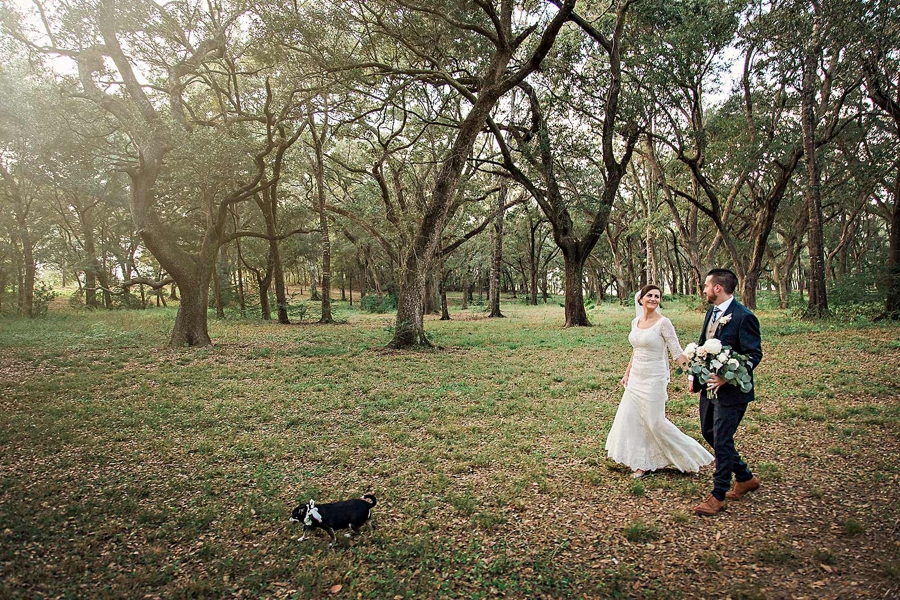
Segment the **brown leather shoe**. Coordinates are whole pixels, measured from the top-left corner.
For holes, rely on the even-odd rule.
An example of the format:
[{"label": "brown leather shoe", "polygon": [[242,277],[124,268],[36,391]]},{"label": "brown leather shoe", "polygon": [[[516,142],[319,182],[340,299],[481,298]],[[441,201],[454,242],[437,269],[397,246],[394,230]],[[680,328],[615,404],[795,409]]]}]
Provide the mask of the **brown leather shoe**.
[{"label": "brown leather shoe", "polygon": [[695,514],[702,516],[711,516],[717,514],[717,513],[726,509],[726,503],[717,499],[712,495],[710,495],[701,503],[693,508]]},{"label": "brown leather shoe", "polygon": [[739,500],[748,493],[754,491],[760,487],[760,483],[758,477],[754,475],[751,479],[744,482],[736,482],[732,490],[726,493],[726,499],[731,500]]}]

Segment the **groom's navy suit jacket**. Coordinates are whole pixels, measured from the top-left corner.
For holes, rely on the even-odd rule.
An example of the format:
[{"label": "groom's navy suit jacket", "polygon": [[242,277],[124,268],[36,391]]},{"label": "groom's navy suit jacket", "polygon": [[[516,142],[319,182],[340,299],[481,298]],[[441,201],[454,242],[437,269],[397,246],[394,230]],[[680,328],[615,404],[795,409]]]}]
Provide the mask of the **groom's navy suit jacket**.
[{"label": "groom's navy suit jacket", "polygon": [[[760,328],[758,320],[754,314],[734,298],[720,319],[731,314],[730,322],[718,327],[714,335],[724,345],[730,346],[734,352],[748,356],[752,366],[750,371],[751,383],[753,382],[753,371],[762,359]],[[738,386],[728,384],[720,387],[717,392],[717,401],[724,406],[731,406],[751,402],[755,397],[755,386],[747,393],[743,393]],[[709,308],[705,318],[699,342],[700,346],[707,340],[706,333],[712,313],[713,307]]]}]

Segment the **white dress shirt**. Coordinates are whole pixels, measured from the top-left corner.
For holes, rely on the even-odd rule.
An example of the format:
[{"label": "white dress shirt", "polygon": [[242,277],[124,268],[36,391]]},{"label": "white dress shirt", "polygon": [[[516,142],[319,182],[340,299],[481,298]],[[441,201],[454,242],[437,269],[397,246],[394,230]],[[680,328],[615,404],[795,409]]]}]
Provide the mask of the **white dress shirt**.
[{"label": "white dress shirt", "polygon": [[715,306],[720,310],[719,315],[719,319],[723,315],[732,302],[735,297],[731,296],[720,304]]}]

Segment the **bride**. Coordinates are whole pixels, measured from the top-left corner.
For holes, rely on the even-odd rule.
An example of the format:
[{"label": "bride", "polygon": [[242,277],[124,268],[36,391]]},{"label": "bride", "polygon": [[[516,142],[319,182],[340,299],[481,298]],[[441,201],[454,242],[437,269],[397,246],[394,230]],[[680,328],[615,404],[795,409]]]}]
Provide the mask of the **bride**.
[{"label": "bride", "polygon": [[687,364],[671,321],[660,313],[661,289],[654,285],[646,285],[636,294],[635,299],[638,316],[633,320],[629,340],[633,348],[632,358],[621,381],[625,389],[605,446],[610,458],[631,468],[634,478],[640,478],[657,469],[672,465],[683,472],[697,472],[699,468],[712,462],[714,457],[694,439],[682,432],[664,416],[669,376],[669,365],[666,348],[677,362],[683,366]]}]

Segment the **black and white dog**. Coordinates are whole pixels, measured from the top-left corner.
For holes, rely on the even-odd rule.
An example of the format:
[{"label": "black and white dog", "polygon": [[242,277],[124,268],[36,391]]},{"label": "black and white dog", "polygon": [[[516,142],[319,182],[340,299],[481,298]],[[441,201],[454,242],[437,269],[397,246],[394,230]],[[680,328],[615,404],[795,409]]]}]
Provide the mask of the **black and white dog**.
[{"label": "black and white dog", "polygon": [[292,512],[289,522],[303,522],[304,534],[300,541],[305,540],[306,532],[319,528],[325,530],[331,538],[331,546],[336,542],[335,531],[349,528],[350,532],[344,535],[348,537],[359,532],[360,528],[367,523],[371,529],[375,529],[374,523],[371,519],[371,510],[377,503],[375,496],[371,494],[366,494],[362,498],[333,503],[317,504],[311,499],[308,503],[297,506]]}]

